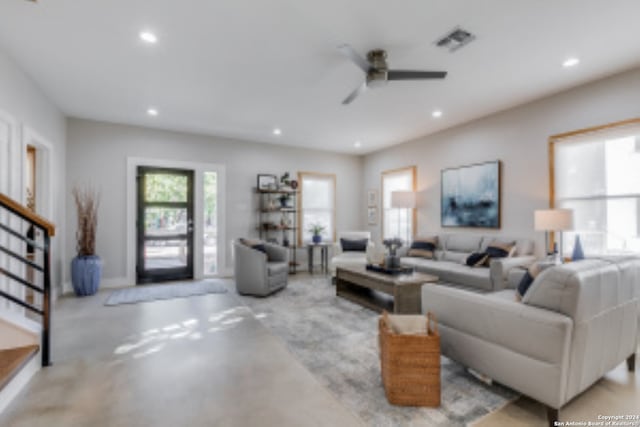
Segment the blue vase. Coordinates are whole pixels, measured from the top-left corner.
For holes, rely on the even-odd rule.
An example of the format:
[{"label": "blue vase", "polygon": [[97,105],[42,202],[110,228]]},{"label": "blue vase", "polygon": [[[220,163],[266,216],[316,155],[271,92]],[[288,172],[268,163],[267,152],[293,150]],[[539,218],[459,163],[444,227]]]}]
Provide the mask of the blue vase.
[{"label": "blue vase", "polygon": [[322,236],[320,235],[313,235],[312,238],[312,242],[315,244],[319,244],[321,242],[322,238]]},{"label": "blue vase", "polygon": [[581,242],[580,237],[579,235],[576,235],[575,240],[574,247],[572,255],[572,261],[575,261],[582,260],[585,258]]},{"label": "blue vase", "polygon": [[74,291],[77,296],[87,296],[95,294],[98,290],[101,276],[102,266],[101,260],[99,256],[94,255],[92,256],[77,256],[72,260],[71,267],[71,275]]}]

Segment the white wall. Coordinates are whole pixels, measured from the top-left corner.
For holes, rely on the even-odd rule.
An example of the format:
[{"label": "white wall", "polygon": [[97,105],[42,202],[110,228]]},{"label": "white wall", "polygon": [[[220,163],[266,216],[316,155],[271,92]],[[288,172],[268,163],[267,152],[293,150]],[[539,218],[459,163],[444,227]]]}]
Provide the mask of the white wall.
[{"label": "white wall", "polygon": [[[16,138],[14,142],[21,143],[24,136],[35,135],[49,142],[53,149],[52,165],[53,169],[53,181],[52,186],[53,213],[49,219],[56,225],[58,234],[53,238],[52,259],[52,284],[57,287],[61,284],[67,273],[68,267],[63,261],[64,257],[63,252],[65,235],[64,230],[65,208],[64,197],[65,191],[66,127],[66,119],[60,110],[47,97],[40,89],[5,53],[0,50],[0,111],[13,118]],[[7,152],[1,152],[0,156],[7,156]],[[14,169],[19,170],[14,164],[10,164]],[[16,199],[15,195],[9,195]]]},{"label": "white wall", "polygon": [[[484,234],[501,233],[516,236],[528,236],[537,238],[539,248],[543,247],[544,236],[533,232],[533,210],[548,207],[549,188],[547,140],[551,135],[626,119],[640,117],[640,69],[636,69],[566,91],[540,100],[409,142],[367,155],[364,161],[364,190],[380,188],[380,175],[382,171],[411,165],[417,165],[419,199],[418,204],[418,233],[424,233],[442,230],[440,226],[440,174],[442,169],[498,159],[502,161],[502,230],[465,230]],[[378,238],[380,232],[380,225],[369,227]],[[446,111],[445,114],[455,114],[455,111]],[[458,229],[446,228],[452,232]]]},{"label": "white wall", "polygon": [[[362,157],[352,156],[266,144],[254,143],[223,138],[156,130],[146,128],[76,119],[68,119],[67,186],[71,188],[76,184],[91,183],[101,191],[101,202],[97,241],[97,251],[104,261],[103,277],[109,282],[126,277],[126,166],[128,157],[136,157],[222,164],[226,165],[226,241],[239,237],[256,235],[256,197],[252,191],[256,184],[256,174],[261,173],[281,174],[287,170],[293,175],[299,171],[309,171],[333,173],[337,174],[337,229],[359,229],[364,225],[363,211],[358,209],[362,202]],[[74,226],[67,228],[67,247],[68,261],[74,256]],[[73,225],[75,220],[71,197],[67,196],[67,224]],[[231,257],[227,242],[227,267],[230,267]]]}]

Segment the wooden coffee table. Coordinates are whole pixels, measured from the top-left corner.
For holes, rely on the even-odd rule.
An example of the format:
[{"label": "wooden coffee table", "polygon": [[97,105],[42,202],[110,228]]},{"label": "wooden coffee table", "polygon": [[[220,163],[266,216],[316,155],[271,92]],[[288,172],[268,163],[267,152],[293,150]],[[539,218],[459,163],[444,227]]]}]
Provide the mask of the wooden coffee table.
[{"label": "wooden coffee table", "polygon": [[393,276],[366,270],[365,266],[351,266],[347,267],[338,267],[336,274],[336,295],[350,300],[366,307],[380,312],[384,310],[399,314],[421,314],[421,288],[424,283],[438,281],[437,277],[429,274],[417,273]]}]

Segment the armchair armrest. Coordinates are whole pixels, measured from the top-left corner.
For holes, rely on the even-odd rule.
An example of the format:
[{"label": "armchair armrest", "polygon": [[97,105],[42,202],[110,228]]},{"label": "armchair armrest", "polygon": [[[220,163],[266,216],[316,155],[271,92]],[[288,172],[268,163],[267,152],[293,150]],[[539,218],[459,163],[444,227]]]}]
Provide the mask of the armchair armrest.
[{"label": "armchair armrest", "polygon": [[494,291],[498,291],[503,289],[506,287],[509,271],[514,268],[521,267],[528,267],[536,260],[535,256],[521,256],[519,257],[513,257],[492,259],[490,263],[490,276]]},{"label": "armchair armrest", "polygon": [[289,256],[289,252],[288,248],[278,245],[267,243],[265,243],[264,246],[268,257],[268,261],[273,262],[288,262]]}]

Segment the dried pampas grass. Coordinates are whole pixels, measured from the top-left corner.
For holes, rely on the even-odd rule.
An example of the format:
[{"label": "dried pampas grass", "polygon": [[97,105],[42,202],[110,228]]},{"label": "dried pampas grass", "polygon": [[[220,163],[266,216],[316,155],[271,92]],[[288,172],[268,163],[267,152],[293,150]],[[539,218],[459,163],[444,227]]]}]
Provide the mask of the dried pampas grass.
[{"label": "dried pampas grass", "polygon": [[76,240],[77,244],[76,248],[78,256],[90,256],[95,255],[95,246],[97,226],[98,221],[97,214],[99,203],[99,193],[95,190],[91,188],[80,189],[75,186],[72,192],[76,205],[78,225],[76,233]]}]

